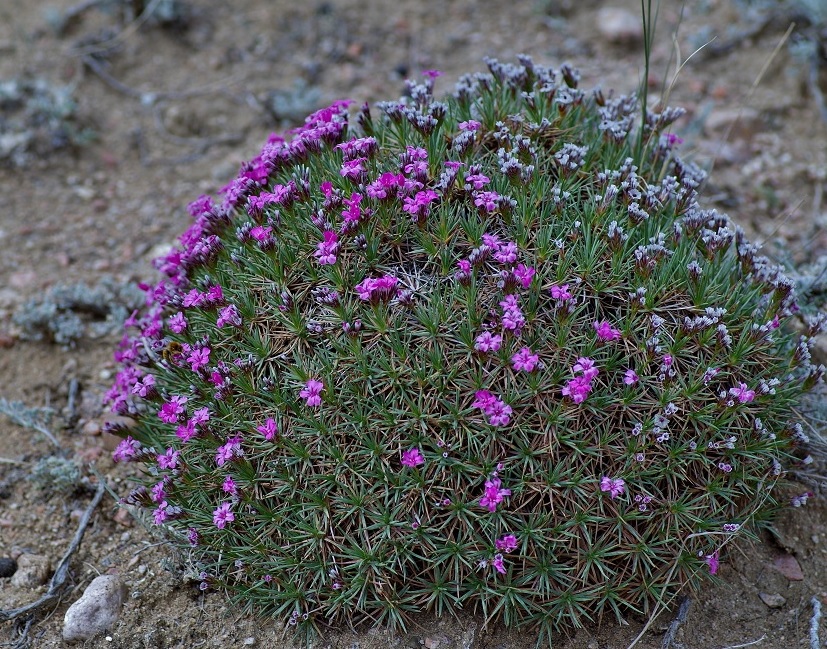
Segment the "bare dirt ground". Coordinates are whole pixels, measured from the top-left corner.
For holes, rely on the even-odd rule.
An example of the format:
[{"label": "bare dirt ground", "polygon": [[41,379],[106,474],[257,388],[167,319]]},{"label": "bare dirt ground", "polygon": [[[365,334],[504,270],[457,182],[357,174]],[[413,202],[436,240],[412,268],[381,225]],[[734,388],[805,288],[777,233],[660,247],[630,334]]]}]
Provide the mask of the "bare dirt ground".
[{"label": "bare dirt ground", "polygon": [[[29,479],[39,460],[56,455],[78,462],[88,483],[104,477],[116,493],[124,496],[132,467],[114,466],[100,430],[106,415],[99,406],[115,367],[111,357],[120,334],[101,325],[106,309],[71,306],[88,328],[73,347],[26,339],[32,332],[12,318],[30,298],[44,298],[56,285],[83,282],[93,288],[107,276],[119,288],[155,278],[150,260],[187,226],[186,204],[202,193],[213,193],[235,174],[240,162],[255,155],[270,131],[287,128],[313,109],[338,98],[371,101],[399,97],[403,78],[434,67],[445,72],[437,87],[448,93],[460,73],[482,70],[484,55],[513,61],[518,52],[555,67],[567,60],[582,70],[584,86],[630,93],[643,77],[641,44],[610,41],[598,28],[608,26],[599,9],[609,4],[638,13],[637,0],[513,0],[501,3],[490,0],[329,0],[155,1],[149,4],[168,18],[133,21],[123,11],[144,2],[103,1],[61,22],[76,0],[4,0],[0,5],[0,123],[14,112],[4,82],[39,79],[73,93],[77,134],[87,127],[96,137],[86,144],[57,149],[66,137],[31,145],[28,154],[0,160],[0,397],[56,410],[50,425],[60,446],[0,415],[0,558],[28,553],[48,556],[55,568],[90,500],[91,488],[60,492]],[[800,265],[827,254],[827,209],[821,200],[827,173],[827,128],[806,82],[808,70],[784,43],[772,57],[790,22],[781,16],[730,49],[692,58],[678,76],[670,102],[689,109],[680,124],[687,148],[704,164],[716,162],[704,202],[729,213],[759,241],[781,240]],[[281,622],[254,620],[229,607],[220,593],[201,594],[168,547],[106,497],[71,563],[70,587],[53,614],[30,625],[0,624],[0,646],[60,647],[63,613],[97,574],[118,573],[130,592],[116,627],[81,646],[123,648],[287,646]],[[694,595],[672,646],[693,649],[808,647],[813,596],[827,603],[827,504],[818,497],[801,509],[790,508],[761,542],[737,547],[722,562],[719,584]],[[648,84],[656,98],[673,76],[676,50],[683,58],[712,37],[719,46],[754,25],[754,14],[735,0],[663,1]],[[484,628],[483,619],[465,616],[457,621],[424,619],[405,636],[393,638],[381,631],[333,633],[317,647],[529,648],[535,644],[531,635]],[[641,632],[647,620],[630,618],[624,626],[609,622],[559,638],[560,649],[616,649],[625,647]],[[0,610],[21,606],[42,596],[46,587],[20,588],[0,578]],[[675,607],[651,624],[638,646],[644,649],[662,647]],[[177,18],[168,9],[185,9]]]}]

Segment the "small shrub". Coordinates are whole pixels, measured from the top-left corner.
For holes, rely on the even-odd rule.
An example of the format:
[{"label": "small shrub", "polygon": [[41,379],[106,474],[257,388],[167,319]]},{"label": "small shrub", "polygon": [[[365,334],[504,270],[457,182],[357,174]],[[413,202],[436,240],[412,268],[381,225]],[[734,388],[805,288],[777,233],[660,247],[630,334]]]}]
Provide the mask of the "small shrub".
[{"label": "small shrub", "polygon": [[144,483],[125,500],[153,511],[155,521],[191,545],[203,586],[227,589],[241,605],[303,629],[334,622],[386,624],[402,629],[412,612],[472,610],[510,626],[538,628],[546,633],[603,618],[646,612],[683,586],[697,586],[716,571],[722,547],[754,532],[779,508],[777,485],[803,435],[790,407],[824,372],[810,362],[810,346],[824,319],[814,316],[798,334],[794,285],[726,217],[697,204],[702,170],[678,157],[669,127],[682,111],[650,112],[637,132],[637,99],[581,91],[575,69],[547,70],[524,57],[514,66],[489,60],[490,73],[465,77],[445,102],[433,99],[434,72],[409,86],[406,100],[361,107],[352,125],[345,101],[311,115],[287,142],[276,135],[223,191],[223,202],[201,197],[189,207],[195,220],[176,251],[157,262],[166,279],[150,290],[151,305],[116,355],[124,365],[109,395],[114,411],[137,419],[114,458],[146,463]]},{"label": "small shrub", "polygon": [[73,461],[56,456],[49,456],[38,461],[34,467],[30,478],[40,490],[48,492],[70,493],[80,486],[82,477],[80,469]]}]

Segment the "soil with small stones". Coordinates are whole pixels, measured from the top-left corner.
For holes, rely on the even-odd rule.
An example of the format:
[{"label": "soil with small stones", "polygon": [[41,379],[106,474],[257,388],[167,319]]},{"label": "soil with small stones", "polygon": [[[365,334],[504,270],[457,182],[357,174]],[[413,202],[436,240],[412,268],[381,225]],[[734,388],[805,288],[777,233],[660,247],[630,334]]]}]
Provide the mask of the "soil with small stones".
[{"label": "soil with small stones", "polygon": [[[511,61],[522,52],[551,67],[568,60],[582,71],[584,86],[631,93],[642,79],[642,48],[636,41],[610,41],[606,3],[637,14],[638,1],[515,0],[501,3],[470,0],[395,2],[389,0],[196,2],[164,4],[187,10],[176,22],[130,21],[119,8],[143,3],[99,3],[60,23],[76,0],[52,0],[49,5],[23,0],[4,0],[0,6],[0,80],[39,79],[73,90],[79,122],[95,131],[97,138],[84,146],[31,155],[22,167],[0,166],[0,397],[56,410],[52,425],[60,450],[39,434],[0,417],[0,558],[30,553],[48,556],[56,567],[100,478],[124,495],[134,468],[111,463],[111,441],[100,434],[102,397],[116,369],[111,356],[120,334],[89,334],[68,350],[46,342],[29,342],[10,317],[26,301],[63,282],[95,284],[107,275],[124,284],[156,279],[150,260],[170,245],[187,225],[185,205],[200,194],[216,192],[259,147],[271,131],[284,129],[315,108],[337,98],[371,101],[399,97],[404,76],[435,68],[445,72],[437,86],[447,92],[461,73],[482,70],[484,55]],[[783,46],[772,56],[788,25],[780,20],[726,52],[694,55],[676,77],[669,102],[689,110],[678,126],[688,150],[704,165],[716,160],[704,203],[728,212],[759,241],[780,241],[799,264],[825,255],[827,213],[822,198],[827,172],[827,130],[807,85],[808,70]],[[71,565],[70,584],[59,605],[31,624],[0,624],[0,646],[59,647],[64,612],[98,573],[120,574],[130,593],[117,626],[81,646],[123,648],[291,646],[281,622],[256,620],[228,606],[221,592],[202,593],[182,569],[183,562],[150,529],[120,510],[109,496],[97,510]],[[819,497],[779,518],[773,535],[734,547],[723,560],[718,583],[692,595],[688,613],[671,646],[707,649],[746,645],[765,648],[808,647],[813,596],[827,603],[827,506]],[[752,24],[753,16],[730,0],[662,3],[648,83],[655,102],[674,78],[676,54],[684,58],[713,36],[719,45]],[[419,618],[406,636],[391,637],[383,630],[335,631],[316,645],[336,647],[523,648],[535,646],[532,635],[485,627],[483,619],[463,614],[459,620]],[[628,646],[644,628],[645,618],[628,618],[622,626],[612,620],[574,631],[554,644],[563,649],[614,649]],[[28,479],[37,461],[57,453],[84,466],[85,482],[73,493],[51,493]],[[22,606],[43,595],[46,587],[24,590],[0,578],[0,610]],[[638,647],[660,648],[677,610],[674,606],[650,624]]]}]

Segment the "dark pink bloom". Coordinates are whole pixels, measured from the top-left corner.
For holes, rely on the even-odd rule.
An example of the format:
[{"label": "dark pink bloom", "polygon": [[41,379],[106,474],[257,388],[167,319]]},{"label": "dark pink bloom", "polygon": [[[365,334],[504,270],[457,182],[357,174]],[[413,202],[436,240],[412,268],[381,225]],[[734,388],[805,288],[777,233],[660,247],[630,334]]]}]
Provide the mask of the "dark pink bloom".
[{"label": "dark pink bloom", "polygon": [[154,524],[159,525],[163,524],[168,518],[168,512],[166,511],[168,507],[168,503],[164,499],[159,505],[153,512]]},{"label": "dark pink bloom", "polygon": [[354,287],[360,299],[364,301],[368,301],[372,302],[389,300],[395,293],[398,280],[395,276],[388,275],[378,278],[366,278]]},{"label": "dark pink bloom", "polygon": [[271,237],[272,233],[272,228],[269,226],[263,226],[259,225],[252,228],[250,232],[250,236],[259,243],[267,241]]},{"label": "dark pink bloom", "polygon": [[196,427],[191,418],[189,421],[184,424],[179,425],[176,430],[176,435],[181,441],[185,443],[197,436],[197,432]]},{"label": "dark pink bloom", "polygon": [[474,192],[474,202],[475,206],[489,213],[495,212],[497,209],[502,197],[498,193],[490,191],[484,192]]},{"label": "dark pink bloom", "polygon": [[430,78],[431,79],[435,79],[443,75],[444,73],[443,72],[438,70],[433,69],[431,70],[426,70],[422,72],[423,75]]},{"label": "dark pink bloom", "polygon": [[224,529],[227,523],[235,520],[234,514],[231,510],[232,504],[228,502],[223,503],[214,511],[213,518],[215,526],[219,529]]},{"label": "dark pink bloom", "polygon": [[487,408],[485,412],[488,417],[489,424],[493,426],[505,426],[509,423],[512,412],[512,408],[499,399],[497,399]]},{"label": "dark pink bloom", "polygon": [[405,177],[401,174],[394,174],[390,172],[385,172],[379,178],[368,185],[366,191],[369,197],[380,200],[391,198],[395,196],[399,188],[403,187],[405,183]]},{"label": "dark pink bloom", "polygon": [[713,554],[705,556],[705,561],[709,567],[709,571],[711,575],[715,575],[719,568],[719,552],[717,549]]},{"label": "dark pink bloom", "polygon": [[560,301],[564,301],[571,300],[573,296],[569,291],[569,284],[565,284],[560,286],[557,285],[553,285],[550,290],[551,295],[553,299]]},{"label": "dark pink bloom", "polygon": [[227,476],[224,481],[222,485],[222,490],[227,493],[234,496],[237,495],[237,486],[231,476]]},{"label": "dark pink bloom", "polygon": [[179,312],[174,315],[170,317],[168,321],[170,330],[176,333],[180,333],[186,329],[188,325],[187,319],[182,312]]},{"label": "dark pink bloom", "polygon": [[611,327],[610,323],[606,320],[599,322],[595,321],[593,325],[599,339],[603,341],[613,341],[619,339],[621,336],[621,331]]},{"label": "dark pink bloom", "polygon": [[639,381],[639,377],[633,369],[627,369],[624,375],[623,382],[627,385],[632,385]]},{"label": "dark pink bloom", "polygon": [[180,453],[172,448],[167,448],[165,453],[157,455],[156,458],[158,465],[161,469],[175,469],[178,465]]},{"label": "dark pink bloom", "polygon": [[300,391],[300,397],[306,400],[306,405],[313,407],[321,406],[322,401],[320,395],[324,388],[323,383],[314,379],[311,379],[306,382],[305,388]]},{"label": "dark pink bloom", "polygon": [[515,242],[507,242],[505,243],[501,243],[497,250],[494,253],[494,257],[500,264],[513,264],[517,259],[517,254],[518,250]]},{"label": "dark pink bloom", "polygon": [[241,447],[241,441],[240,437],[234,437],[228,439],[226,443],[217,449],[215,458],[217,466],[222,466],[235,457],[243,456],[243,451]]},{"label": "dark pink bloom", "polygon": [[536,272],[533,267],[527,267],[523,264],[519,264],[516,268],[513,269],[513,274],[525,289],[528,289]]},{"label": "dark pink bloom", "polygon": [[327,229],[323,234],[324,239],[317,244],[317,250],[313,253],[321,265],[331,265],[336,263],[338,250],[339,250],[338,237],[336,233]]},{"label": "dark pink bloom", "polygon": [[500,349],[502,341],[502,335],[498,334],[492,334],[489,332],[484,332],[475,338],[474,348],[477,350],[482,352],[497,351]]},{"label": "dark pink bloom", "polygon": [[755,390],[749,390],[747,385],[744,383],[739,383],[738,387],[731,388],[729,391],[729,395],[736,397],[740,403],[748,403],[754,400],[755,394]]},{"label": "dark pink bloom", "polygon": [[340,170],[340,175],[354,181],[358,181],[360,178],[366,171],[364,164],[368,158],[365,157],[358,157],[351,160],[348,160],[344,162]]},{"label": "dark pink bloom", "polygon": [[184,396],[172,396],[169,401],[162,406],[158,414],[159,418],[166,423],[176,423],[181,415],[185,412],[185,405],[188,399]]},{"label": "dark pink bloom", "polygon": [[458,123],[458,127],[459,127],[461,131],[477,131],[482,127],[481,123],[475,120],[468,120],[463,122]]},{"label": "dark pink bloom", "polygon": [[492,513],[496,511],[498,504],[502,502],[504,498],[511,495],[511,490],[502,488],[500,479],[496,476],[492,476],[485,483],[485,492],[480,501],[480,505],[486,508]]},{"label": "dark pink bloom", "polygon": [[274,419],[268,418],[263,426],[258,426],[257,431],[263,435],[268,441],[272,441],[278,434],[278,427]]},{"label": "dark pink bloom", "polygon": [[146,398],[154,396],[157,392],[155,386],[155,379],[153,375],[148,374],[143,377],[143,379],[136,382],[132,389],[132,393],[140,396]]},{"label": "dark pink bloom", "polygon": [[166,482],[167,481],[163,480],[162,481],[154,485],[151,490],[151,500],[156,503],[160,503],[166,500],[166,494],[165,490]]},{"label": "dark pink bloom", "polygon": [[187,362],[190,363],[193,372],[197,372],[203,367],[209,364],[209,359],[211,351],[210,347],[201,347],[203,348],[193,350],[187,358]]},{"label": "dark pink bloom", "polygon": [[601,491],[610,493],[610,497],[614,499],[622,494],[625,489],[625,481],[620,478],[610,478],[606,476],[602,476],[600,484],[600,489]]},{"label": "dark pink bloom", "polygon": [[511,357],[513,370],[520,371],[532,372],[539,363],[539,356],[532,353],[531,349],[527,347],[524,347]]},{"label": "dark pink bloom", "polygon": [[412,448],[402,454],[401,465],[412,468],[424,464],[425,460],[423,456],[418,448]]},{"label": "dark pink bloom", "polygon": [[490,178],[482,174],[470,174],[465,177],[465,183],[468,188],[473,187],[473,189],[478,190],[482,189],[486,185],[490,182]]},{"label": "dark pink bloom", "polygon": [[513,534],[509,534],[503,536],[495,542],[496,551],[509,553],[513,551],[517,548],[518,542],[517,537]]},{"label": "dark pink bloom", "polygon": [[221,309],[216,324],[217,328],[222,328],[228,324],[237,327],[241,326],[242,320],[237,308],[233,303]]},{"label": "dark pink bloom", "polygon": [[493,558],[491,562],[492,565],[499,574],[505,574],[506,570],[504,564],[504,560],[502,554],[497,553]]},{"label": "dark pink bloom", "polygon": [[561,390],[561,395],[570,397],[574,403],[578,404],[585,401],[592,389],[591,381],[585,377],[575,377],[567,382],[567,383]]},{"label": "dark pink bloom", "polygon": [[128,461],[137,455],[141,448],[141,444],[130,436],[128,436],[120,442],[113,453],[113,461],[115,462]]}]

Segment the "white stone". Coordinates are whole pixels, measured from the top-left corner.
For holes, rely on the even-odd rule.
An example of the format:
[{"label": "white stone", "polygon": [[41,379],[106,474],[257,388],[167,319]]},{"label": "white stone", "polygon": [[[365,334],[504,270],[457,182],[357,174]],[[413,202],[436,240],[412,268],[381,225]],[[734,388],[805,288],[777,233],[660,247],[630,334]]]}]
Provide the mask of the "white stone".
[{"label": "white stone", "polygon": [[64,618],[63,637],[66,642],[81,641],[89,639],[108,630],[116,623],[126,596],[126,588],[117,575],[102,575],[97,577],[91,582],[82,595],[67,611]]},{"label": "white stone", "polygon": [[29,554],[21,554],[17,560],[18,568],[11,579],[11,584],[16,587],[23,588],[35,588],[46,583],[49,578],[51,571],[51,563],[49,558],[43,555]]},{"label": "white stone", "polygon": [[597,12],[596,21],[596,27],[600,34],[612,43],[625,43],[642,42],[643,34],[643,25],[640,15],[619,7],[605,7]]}]

